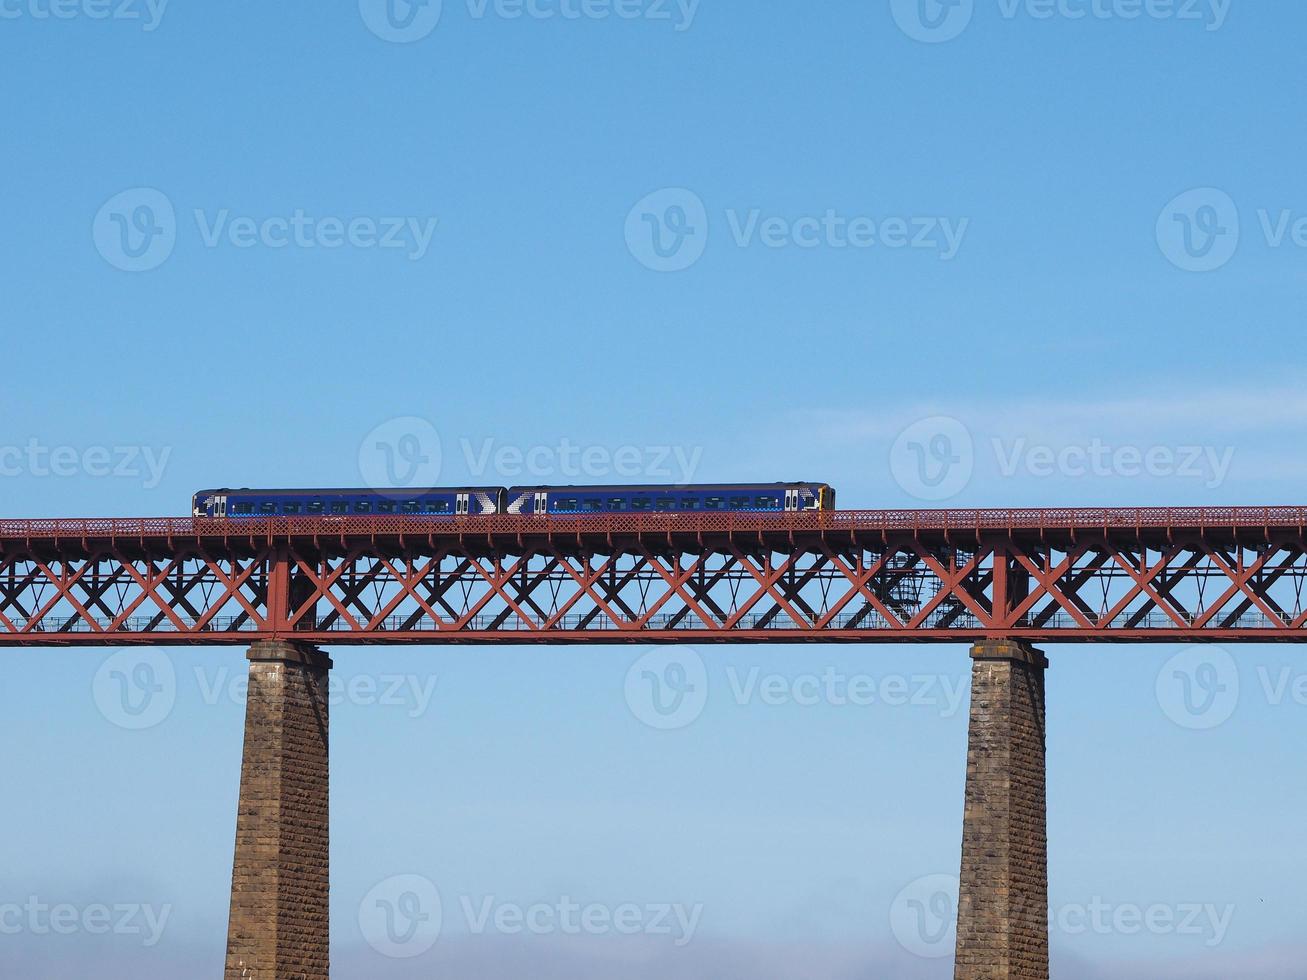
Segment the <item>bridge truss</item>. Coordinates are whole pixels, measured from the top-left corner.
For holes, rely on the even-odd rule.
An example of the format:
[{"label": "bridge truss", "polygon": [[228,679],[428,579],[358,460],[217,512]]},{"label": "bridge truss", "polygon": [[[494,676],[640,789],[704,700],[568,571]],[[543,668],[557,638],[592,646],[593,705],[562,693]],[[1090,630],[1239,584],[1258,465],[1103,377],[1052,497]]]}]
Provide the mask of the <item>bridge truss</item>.
[{"label": "bridge truss", "polygon": [[247,644],[259,639],[288,638],[317,643],[834,642],[957,641],[1004,637],[1034,641],[1286,641],[1307,638],[1307,508],[852,511],[779,515],[731,514],[600,515],[566,519],[503,516],[460,518],[400,517],[0,521],[0,645]]}]

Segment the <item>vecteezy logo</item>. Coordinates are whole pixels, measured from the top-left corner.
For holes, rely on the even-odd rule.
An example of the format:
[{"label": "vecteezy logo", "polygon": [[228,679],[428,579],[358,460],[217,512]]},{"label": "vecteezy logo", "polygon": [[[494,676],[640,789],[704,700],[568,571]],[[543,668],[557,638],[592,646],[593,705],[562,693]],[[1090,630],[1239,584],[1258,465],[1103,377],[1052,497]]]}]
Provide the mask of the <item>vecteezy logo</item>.
[{"label": "vecteezy logo", "polygon": [[1176,724],[1187,729],[1200,730],[1212,729],[1222,724],[1232,716],[1238,705],[1240,688],[1238,668],[1230,653],[1218,647],[1202,646],[1188,648],[1169,659],[1159,672],[1156,683],[1157,700],[1165,715]]},{"label": "vecteezy logo", "polygon": [[660,272],[682,271],[696,263],[704,254],[708,238],[708,215],[703,201],[693,192],[683,188],[668,188],[648,194],[632,208],[626,219],[625,236],[628,249],[637,260],[648,268]]},{"label": "vecteezy logo", "polygon": [[1156,225],[1157,241],[1164,256],[1180,269],[1193,272],[1210,272],[1225,266],[1236,253],[1240,237],[1240,215],[1235,201],[1226,192],[1213,188],[1198,188],[1175,197],[1163,210]]},{"label": "vecteezy logo", "polygon": [[166,195],[153,188],[135,188],[116,194],[101,207],[94,220],[92,232],[95,246],[104,259],[118,269],[130,272],[144,272],[156,268],[169,258],[175,246],[177,234],[177,223],[173,205]]},{"label": "vecteezy logo", "polygon": [[439,892],[431,881],[419,875],[401,875],[385,879],[372,888],[363,899],[359,909],[359,926],[364,937],[371,947],[386,957],[401,959],[416,957],[430,950],[439,938],[442,925],[442,906]]},{"label": "vecteezy logo", "polygon": [[697,652],[689,647],[658,648],[646,654],[634,663],[628,671],[625,683],[625,695],[628,706],[637,719],[650,727],[660,730],[682,729],[694,722],[704,710],[708,694],[708,680],[705,664]]},{"label": "vecteezy logo", "polygon": [[436,486],[441,468],[442,455],[439,435],[430,422],[418,417],[403,417],[388,421],[374,428],[364,439],[360,447],[358,459],[360,474],[368,486],[376,490],[422,488]]},{"label": "vecteezy logo", "polygon": [[920,957],[934,959],[953,954],[955,952],[959,878],[947,875],[932,875],[916,879],[899,892],[891,905],[890,916],[891,929],[900,945],[909,952]]},{"label": "vecteezy logo", "polygon": [[411,43],[421,40],[431,34],[439,22],[442,12],[442,0],[359,0],[359,9],[365,24],[377,36],[383,40],[394,43]]},{"label": "vecteezy logo", "polygon": [[160,651],[149,649],[121,651],[110,656],[102,663],[93,680],[92,694],[101,714],[112,723],[128,730],[142,730],[156,726],[168,717],[175,705],[177,688],[175,670],[171,659]]},{"label": "vecteezy logo", "polygon": [[963,490],[969,482],[974,468],[974,444],[968,429],[956,419],[941,416],[921,420],[908,427],[898,436],[890,451],[890,468],[897,482],[908,494],[927,501],[938,501],[953,497]]},{"label": "vecteezy logo", "polygon": [[940,43],[954,39],[962,33],[970,23],[974,13],[974,0],[891,0],[892,13],[897,24],[906,35],[915,40],[928,43]]}]

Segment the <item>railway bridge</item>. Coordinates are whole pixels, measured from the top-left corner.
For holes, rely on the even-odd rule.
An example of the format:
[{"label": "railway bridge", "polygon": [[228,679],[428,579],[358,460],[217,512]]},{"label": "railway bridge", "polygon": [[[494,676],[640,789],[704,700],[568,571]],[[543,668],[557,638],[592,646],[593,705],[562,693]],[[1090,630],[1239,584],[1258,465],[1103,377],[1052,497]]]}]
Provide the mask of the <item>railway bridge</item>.
[{"label": "railway bridge", "polygon": [[1307,639],[1307,507],[1222,508],[1042,509],[601,515],[561,518],[498,515],[456,518],[397,516],[0,521],[0,646],[235,645],[248,648],[250,680],[233,869],[226,977],[328,977],[328,646],[349,644],[935,642],[970,644],[972,672],[955,976],[961,980],[1048,977],[1044,655],[1035,644],[1053,642],[1289,642]]}]

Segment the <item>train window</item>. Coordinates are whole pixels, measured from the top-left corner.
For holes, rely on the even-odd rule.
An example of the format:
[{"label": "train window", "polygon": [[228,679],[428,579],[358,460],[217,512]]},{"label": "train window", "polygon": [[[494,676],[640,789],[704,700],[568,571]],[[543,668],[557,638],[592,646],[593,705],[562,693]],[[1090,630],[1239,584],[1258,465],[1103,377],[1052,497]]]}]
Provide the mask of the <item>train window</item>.
[{"label": "train window", "polygon": [[301,511],[301,505],[297,502],[287,502],[282,504],[282,513],[288,515],[298,515]]},{"label": "train window", "polygon": [[309,501],[306,505],[306,512],[309,514],[321,514],[324,512],[325,506],[322,501]]},{"label": "train window", "polygon": [[759,496],[757,499],[757,507],[764,509],[779,509],[780,504],[777,498],[769,496]]},{"label": "train window", "polygon": [[699,502],[697,498],[689,497],[683,497],[680,502],[680,509],[690,511],[699,509]]},{"label": "train window", "polygon": [[730,509],[735,510],[741,510],[748,509],[749,505],[749,498],[744,496],[736,496],[730,498]]},{"label": "train window", "polygon": [[675,509],[675,499],[668,497],[657,498],[655,506],[657,511],[671,511]]},{"label": "train window", "polygon": [[589,512],[597,512],[602,510],[602,500],[592,498],[584,501],[583,504],[584,509]]},{"label": "train window", "polygon": [[643,511],[650,509],[651,501],[647,498],[632,498],[631,503],[632,510]]},{"label": "train window", "polygon": [[447,513],[449,509],[448,502],[443,500],[428,500],[426,503],[426,513]]},{"label": "train window", "polygon": [[347,502],[341,501],[336,501],[331,503],[330,508],[332,514],[345,514],[348,512],[349,506]]},{"label": "train window", "polygon": [[705,509],[710,509],[715,510],[724,509],[725,503],[722,497],[711,496],[704,499],[704,505]]},{"label": "train window", "polygon": [[404,501],[402,507],[402,512],[408,514],[418,513],[419,509],[419,502],[415,500]]},{"label": "train window", "polygon": [[260,513],[267,515],[275,515],[277,512],[277,505],[275,501],[265,501],[260,504]]},{"label": "train window", "polygon": [[612,497],[607,500],[608,511],[620,511],[625,509],[625,498],[616,497]]},{"label": "train window", "polygon": [[576,512],[579,508],[579,502],[575,497],[557,501],[556,509],[568,512]]},{"label": "train window", "polygon": [[379,501],[376,510],[380,513],[395,513],[399,507],[396,501]]},{"label": "train window", "polygon": [[359,500],[354,503],[354,512],[359,514],[370,513],[372,509],[372,505],[370,501]]},{"label": "train window", "polygon": [[253,513],[253,506],[249,503],[235,503],[233,510],[234,513],[240,515],[247,515]]}]

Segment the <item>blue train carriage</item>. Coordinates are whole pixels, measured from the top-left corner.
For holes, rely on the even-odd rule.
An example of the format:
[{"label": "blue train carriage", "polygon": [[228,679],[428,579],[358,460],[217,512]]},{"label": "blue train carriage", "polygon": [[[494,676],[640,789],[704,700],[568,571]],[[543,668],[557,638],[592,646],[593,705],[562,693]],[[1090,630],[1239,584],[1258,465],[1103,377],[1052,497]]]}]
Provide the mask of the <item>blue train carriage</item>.
[{"label": "blue train carriage", "polygon": [[778,513],[835,509],[835,492],[827,483],[791,483],[669,486],[664,485],[577,487],[514,487],[507,490],[505,512],[509,514],[562,516],[603,513],[714,512],[724,511]]},{"label": "blue train carriage", "polygon": [[471,516],[500,513],[503,507],[505,490],[501,487],[470,487],[379,490],[369,489],[272,489],[229,488],[204,490],[193,496],[193,516],[213,518],[263,518],[277,516],[342,516],[390,514],[448,517]]}]

